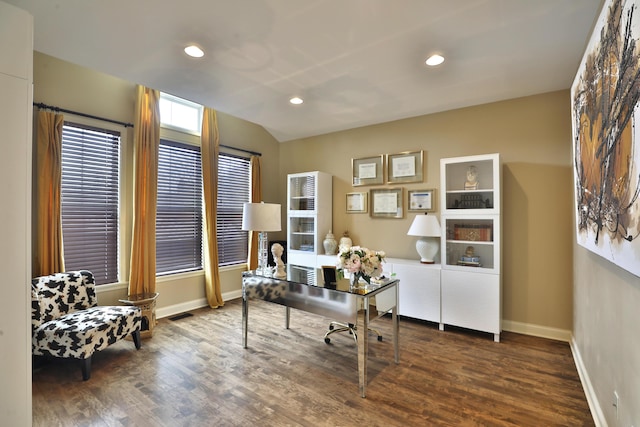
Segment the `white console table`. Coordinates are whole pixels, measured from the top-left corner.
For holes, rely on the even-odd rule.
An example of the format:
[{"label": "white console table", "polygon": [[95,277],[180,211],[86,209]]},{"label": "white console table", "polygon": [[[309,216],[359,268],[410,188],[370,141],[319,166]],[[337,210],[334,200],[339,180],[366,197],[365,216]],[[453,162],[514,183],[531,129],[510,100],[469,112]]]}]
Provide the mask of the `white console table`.
[{"label": "white console table", "polygon": [[[446,325],[455,326],[492,333],[494,334],[494,341],[498,342],[500,333],[500,294],[495,290],[500,288],[494,284],[495,278],[485,275],[447,270],[443,270],[441,264],[423,264],[417,259],[413,260],[393,258],[386,258],[383,267],[385,275],[399,280],[398,295],[398,315],[438,323],[440,330],[444,330]],[[335,265],[337,260],[336,255],[317,255],[317,268],[326,265]],[[446,280],[442,279],[446,274]]]}]

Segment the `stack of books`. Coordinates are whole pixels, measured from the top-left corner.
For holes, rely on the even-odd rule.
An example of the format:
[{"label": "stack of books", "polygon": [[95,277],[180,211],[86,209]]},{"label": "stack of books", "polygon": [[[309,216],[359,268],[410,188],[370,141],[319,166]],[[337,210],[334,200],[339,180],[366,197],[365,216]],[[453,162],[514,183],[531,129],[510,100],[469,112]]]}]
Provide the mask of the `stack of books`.
[{"label": "stack of books", "polygon": [[480,257],[476,256],[472,256],[470,257],[466,256],[462,256],[458,262],[457,263],[458,265],[479,267],[481,266],[480,261]]}]

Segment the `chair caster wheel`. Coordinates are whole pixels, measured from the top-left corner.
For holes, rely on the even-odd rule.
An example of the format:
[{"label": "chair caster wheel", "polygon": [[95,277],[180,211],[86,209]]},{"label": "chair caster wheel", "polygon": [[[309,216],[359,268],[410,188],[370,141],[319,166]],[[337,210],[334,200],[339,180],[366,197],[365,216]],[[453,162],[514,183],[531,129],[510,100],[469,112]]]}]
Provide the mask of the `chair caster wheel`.
[{"label": "chair caster wheel", "polygon": [[328,344],[330,343],[330,338],[324,338],[325,343]]},{"label": "chair caster wheel", "polygon": [[381,342],[383,339],[383,337],[382,336],[378,336],[377,339],[377,340]]}]

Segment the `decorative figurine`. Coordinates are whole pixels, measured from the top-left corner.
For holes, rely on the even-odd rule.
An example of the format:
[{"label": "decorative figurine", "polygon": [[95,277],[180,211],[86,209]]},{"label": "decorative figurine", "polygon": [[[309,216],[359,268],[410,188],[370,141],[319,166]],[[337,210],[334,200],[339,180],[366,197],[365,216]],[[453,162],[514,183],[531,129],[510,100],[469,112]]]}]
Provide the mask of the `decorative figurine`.
[{"label": "decorative figurine", "polygon": [[481,267],[480,261],[480,257],[475,254],[474,246],[467,246],[464,255],[460,257],[460,260],[458,261],[458,265],[472,266],[477,267]]},{"label": "decorative figurine", "polygon": [[285,265],[281,258],[284,252],[284,249],[282,245],[278,243],[274,243],[271,248],[271,250],[275,263],[276,263],[274,275],[273,277],[278,278],[286,278]]},{"label": "decorative figurine", "polygon": [[471,166],[467,169],[466,176],[466,181],[464,187],[465,190],[477,190],[478,188],[478,179],[477,181],[478,174],[477,169],[475,166]]},{"label": "decorative figurine", "polygon": [[465,251],[465,256],[468,257],[474,257],[474,255],[475,251],[473,246],[467,246],[466,250]]}]

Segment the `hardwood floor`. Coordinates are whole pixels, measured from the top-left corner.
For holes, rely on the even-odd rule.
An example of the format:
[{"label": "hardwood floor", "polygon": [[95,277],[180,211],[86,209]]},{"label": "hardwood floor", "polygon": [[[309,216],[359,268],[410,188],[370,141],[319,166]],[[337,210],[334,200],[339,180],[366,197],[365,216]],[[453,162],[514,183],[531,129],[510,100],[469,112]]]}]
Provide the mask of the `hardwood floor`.
[{"label": "hardwood floor", "polygon": [[242,349],[241,300],[233,300],[218,310],[202,309],[193,311],[194,316],[177,320],[161,319],[152,338],[144,340],[139,352],[130,341],[119,342],[94,356],[91,380],[83,383],[78,365],[62,361],[48,361],[33,370],[33,426],[415,426],[594,426],[568,343],[503,332],[500,343],[494,343],[491,335],[450,328],[443,332],[437,330],[437,325],[402,318],[400,325],[400,365],[393,364],[390,317],[384,317],[373,324],[388,338],[380,342],[370,338],[367,398],[359,398],[356,348],[352,337],[335,333],[329,346],[321,339],[330,319],[292,310],[290,330],[284,329],[284,307],[253,300],[249,312],[249,349]]}]

